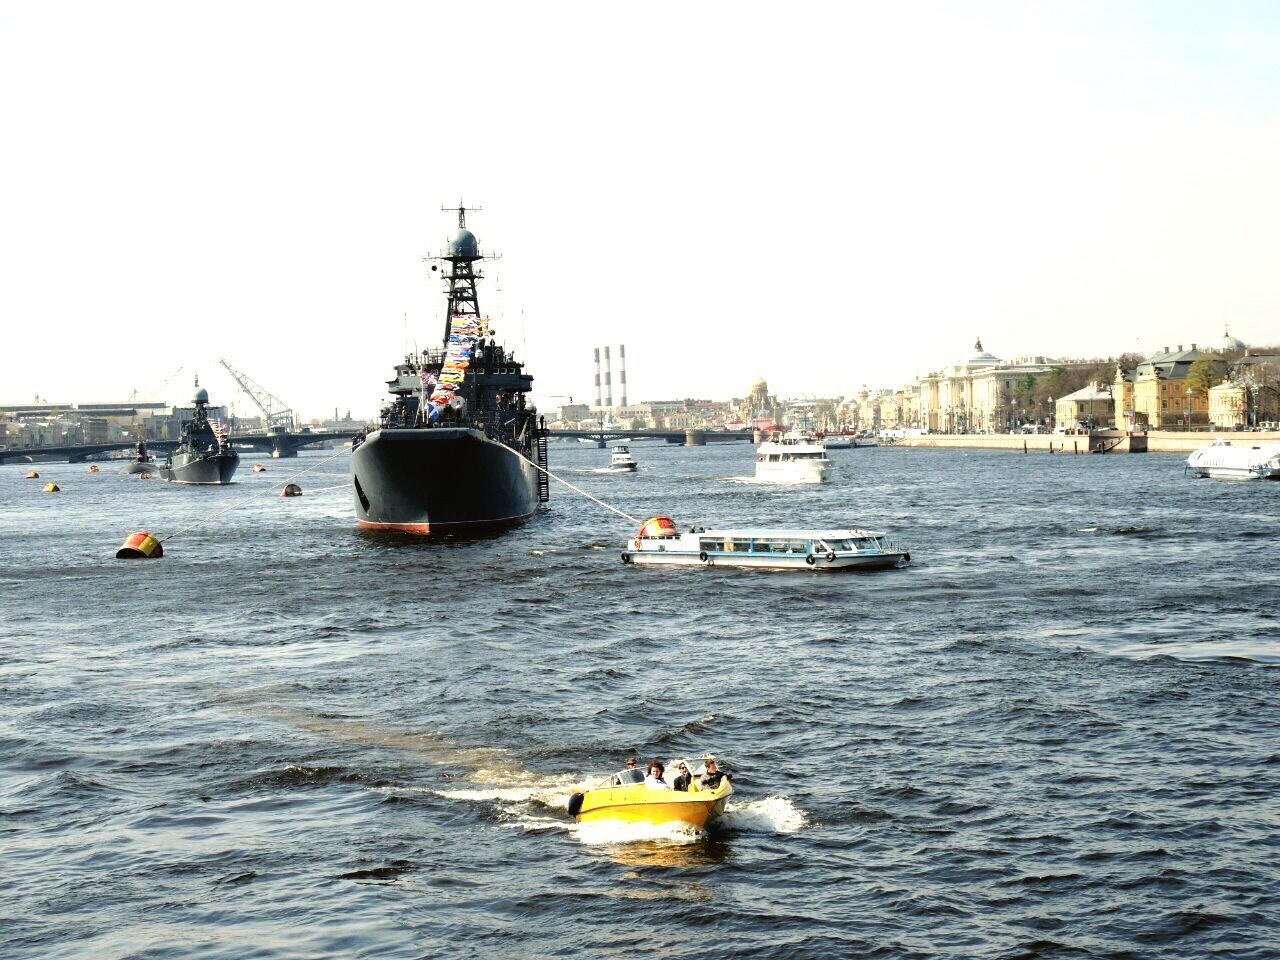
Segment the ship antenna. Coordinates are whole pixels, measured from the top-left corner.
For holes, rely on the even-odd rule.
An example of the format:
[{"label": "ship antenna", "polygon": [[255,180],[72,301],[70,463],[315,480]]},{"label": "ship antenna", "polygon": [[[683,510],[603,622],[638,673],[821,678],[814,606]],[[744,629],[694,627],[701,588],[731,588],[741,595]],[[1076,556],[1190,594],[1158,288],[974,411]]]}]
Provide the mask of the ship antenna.
[{"label": "ship antenna", "polygon": [[483,207],[474,206],[471,208],[466,208],[460,197],[457,207],[453,207],[441,206],[442,212],[456,212],[458,215],[458,229],[465,229],[466,225],[465,220],[465,216],[468,210],[476,212],[482,211]]}]

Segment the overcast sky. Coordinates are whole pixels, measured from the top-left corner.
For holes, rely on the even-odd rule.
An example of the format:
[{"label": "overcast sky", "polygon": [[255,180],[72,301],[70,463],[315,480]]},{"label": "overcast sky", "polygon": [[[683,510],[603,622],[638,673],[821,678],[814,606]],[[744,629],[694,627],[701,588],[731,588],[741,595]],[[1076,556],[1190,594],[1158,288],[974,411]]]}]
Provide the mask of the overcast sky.
[{"label": "overcast sky", "polygon": [[967,355],[977,335],[992,353],[1099,356],[1219,337],[1225,320],[1247,342],[1280,342],[1280,8],[1273,3],[714,3],[585,4],[62,3],[0,2],[0,402],[112,400],[153,390],[180,365],[186,370],[161,399],[182,400],[196,371],[219,402],[233,397],[220,354],[310,417],[337,408],[371,416],[404,346],[438,341],[444,300],[421,257],[439,250],[454,224],[441,204],[483,204],[468,224],[500,260],[488,265],[480,303],[531,369],[546,406],[591,398],[593,345],[627,343],[631,400],[741,396],[759,374],[783,395],[850,393],[863,384],[895,384]]}]

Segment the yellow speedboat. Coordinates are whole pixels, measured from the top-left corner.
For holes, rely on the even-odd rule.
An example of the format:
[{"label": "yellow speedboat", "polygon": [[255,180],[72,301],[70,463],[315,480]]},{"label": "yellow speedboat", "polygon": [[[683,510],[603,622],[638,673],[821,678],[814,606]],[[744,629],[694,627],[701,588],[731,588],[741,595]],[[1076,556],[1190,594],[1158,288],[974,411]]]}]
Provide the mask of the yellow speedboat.
[{"label": "yellow speedboat", "polygon": [[695,779],[688,792],[647,787],[643,771],[631,769],[616,774],[584,793],[575,793],[570,796],[567,811],[580,822],[608,820],[654,824],[683,823],[701,829],[713,818],[723,813],[726,800],[734,791],[727,776],[715,790],[699,789]]}]

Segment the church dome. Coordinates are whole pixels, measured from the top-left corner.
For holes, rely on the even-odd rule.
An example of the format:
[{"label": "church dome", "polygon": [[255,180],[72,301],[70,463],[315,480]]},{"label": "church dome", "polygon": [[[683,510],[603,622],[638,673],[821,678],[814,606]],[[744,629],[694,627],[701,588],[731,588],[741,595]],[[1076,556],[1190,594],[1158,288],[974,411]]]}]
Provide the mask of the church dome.
[{"label": "church dome", "polygon": [[1222,338],[1214,342],[1210,345],[1210,349],[1219,352],[1224,352],[1242,350],[1246,349],[1246,344],[1238,338],[1230,335],[1228,330],[1224,325],[1224,330]]},{"label": "church dome", "polygon": [[999,358],[988,352],[983,347],[980,338],[976,340],[974,347],[974,354],[966,360],[966,365],[971,366],[991,366],[1000,363]]}]

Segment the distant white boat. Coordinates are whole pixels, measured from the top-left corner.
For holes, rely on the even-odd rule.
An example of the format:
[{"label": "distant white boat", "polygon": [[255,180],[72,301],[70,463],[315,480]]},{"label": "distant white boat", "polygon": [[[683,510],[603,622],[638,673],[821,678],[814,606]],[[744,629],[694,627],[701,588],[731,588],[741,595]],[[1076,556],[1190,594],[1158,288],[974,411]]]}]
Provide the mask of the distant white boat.
[{"label": "distant white boat", "polygon": [[826,449],[822,442],[806,435],[790,433],[780,437],[775,436],[763,442],[758,448],[756,460],[755,479],[781,483],[825,483],[831,463],[826,454]]},{"label": "distant white boat", "polygon": [[1280,444],[1234,446],[1231,441],[1219,439],[1210,444],[1195,451],[1186,460],[1188,468],[1195,476],[1222,479],[1263,479],[1280,480]]},{"label": "distant white boat", "polygon": [[627,446],[618,445],[612,448],[609,470],[615,472],[635,472],[638,468],[638,464],[632,457]]},{"label": "distant white boat", "polygon": [[828,434],[823,439],[823,443],[827,449],[847,449],[854,446],[854,438],[847,435],[832,435]]}]

